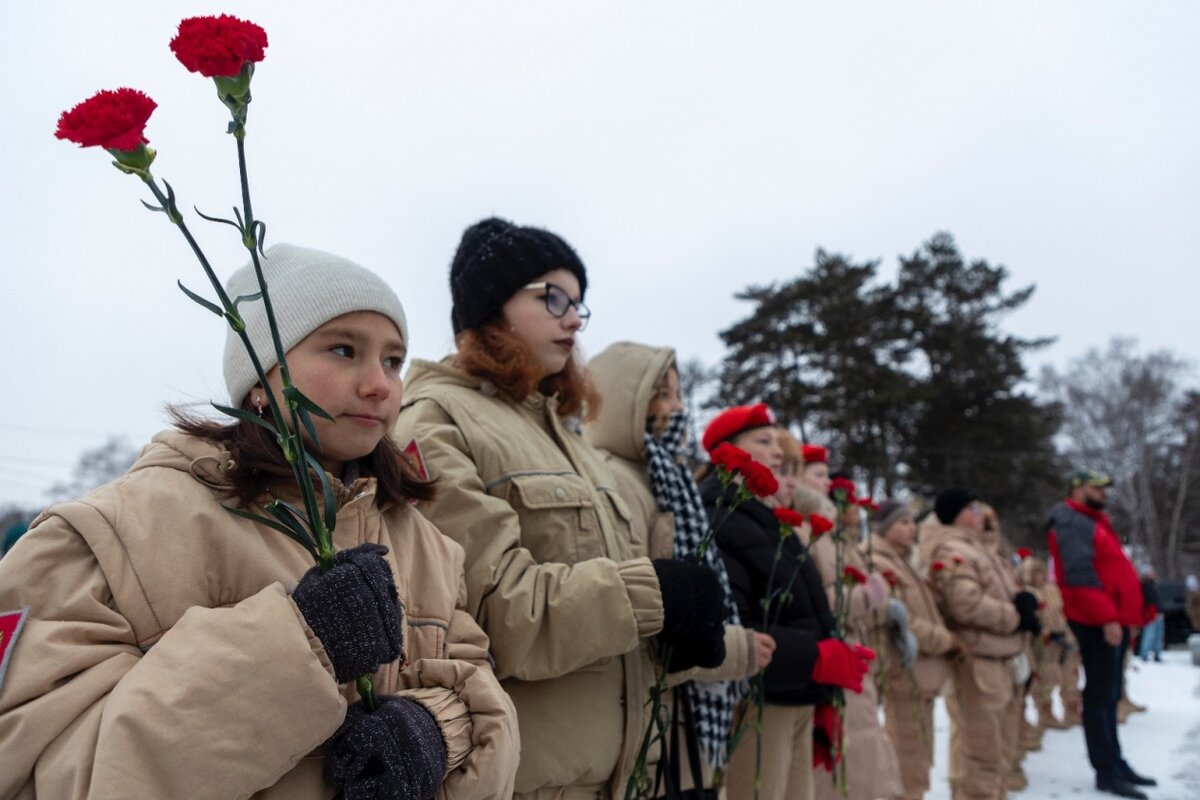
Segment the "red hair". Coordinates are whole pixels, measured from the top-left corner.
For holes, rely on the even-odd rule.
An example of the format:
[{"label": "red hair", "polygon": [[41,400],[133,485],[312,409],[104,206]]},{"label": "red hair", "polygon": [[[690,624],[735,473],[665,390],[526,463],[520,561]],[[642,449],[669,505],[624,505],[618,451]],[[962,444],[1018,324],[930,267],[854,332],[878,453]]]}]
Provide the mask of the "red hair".
[{"label": "red hair", "polygon": [[495,386],[499,395],[514,403],[521,403],[536,391],[558,396],[557,414],[564,418],[578,415],[589,422],[598,414],[600,398],[586,370],[572,351],[562,371],[545,377],[527,345],[518,335],[495,323],[461,331],[456,338],[458,352],[455,359],[458,367],[470,374],[488,381]]}]

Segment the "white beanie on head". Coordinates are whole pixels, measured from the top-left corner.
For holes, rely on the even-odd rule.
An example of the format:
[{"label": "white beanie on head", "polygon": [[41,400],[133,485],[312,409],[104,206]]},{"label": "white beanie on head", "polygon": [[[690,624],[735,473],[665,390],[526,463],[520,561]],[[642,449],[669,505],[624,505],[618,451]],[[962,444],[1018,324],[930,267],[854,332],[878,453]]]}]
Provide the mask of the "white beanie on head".
[{"label": "white beanie on head", "polygon": [[[392,288],[373,272],[344,258],[317,250],[281,243],[269,247],[260,261],[285,353],[320,326],[338,316],[357,311],[373,311],[390,318],[396,325],[404,342],[408,342],[407,322],[403,306]],[[238,407],[259,380],[240,337],[227,328],[224,356],[224,374],[231,404]],[[246,333],[266,372],[278,363],[262,299],[244,301],[237,307],[246,325]],[[230,300],[259,292],[253,261],[239,268],[224,285]]]}]

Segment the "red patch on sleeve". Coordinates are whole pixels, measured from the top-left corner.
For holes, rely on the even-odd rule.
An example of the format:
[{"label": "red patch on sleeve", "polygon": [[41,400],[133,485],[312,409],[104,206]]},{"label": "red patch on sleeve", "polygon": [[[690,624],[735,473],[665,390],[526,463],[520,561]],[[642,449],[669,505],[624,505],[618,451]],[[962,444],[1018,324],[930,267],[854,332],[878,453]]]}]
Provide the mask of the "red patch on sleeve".
[{"label": "red patch on sleeve", "polygon": [[3,686],[5,675],[16,641],[22,631],[23,625],[30,609],[27,607],[16,611],[0,612],[0,690]]},{"label": "red patch on sleeve", "polygon": [[402,449],[403,454],[408,457],[412,464],[415,468],[420,479],[424,481],[429,481],[429,473],[421,450],[415,438],[409,441]]}]

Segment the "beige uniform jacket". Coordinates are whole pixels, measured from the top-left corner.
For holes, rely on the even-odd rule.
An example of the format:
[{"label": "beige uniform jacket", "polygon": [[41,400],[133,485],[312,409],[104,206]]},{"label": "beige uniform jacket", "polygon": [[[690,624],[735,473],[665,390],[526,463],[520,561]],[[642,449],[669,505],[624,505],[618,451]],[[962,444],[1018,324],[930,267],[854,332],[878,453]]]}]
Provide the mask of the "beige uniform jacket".
[{"label": "beige uniform jacket", "polygon": [[439,483],[439,493],[422,511],[465,548],[468,608],[489,636],[498,675],[518,708],[523,748],[516,784],[517,793],[553,795],[566,786],[581,791],[621,792],[643,727],[643,707],[654,675],[648,640],[662,629],[662,600],[653,566],[632,544],[632,515],[601,455],[556,414],[556,400],[537,394],[518,405],[501,399],[490,384],[457,369],[450,358],[440,363],[416,360],[406,378],[406,399],[394,433],[401,446],[416,440],[427,468]]},{"label": "beige uniform jacket", "polygon": [[[0,700],[0,798],[330,798],[335,792],[322,779],[322,746],[343,720],[354,687],[337,685],[327,657],[288,592],[312,564],[307,552],[283,534],[232,515],[219,505],[231,456],[209,442],[172,431],[156,435],[126,476],[78,500],[50,508],[0,563],[0,609],[30,607],[30,615],[15,645]],[[385,544],[406,614],[404,662],[385,664],[374,677],[377,693],[415,699],[435,714],[447,742],[451,765],[439,798],[502,798],[510,795],[519,752],[514,709],[489,667],[486,636],[466,612],[461,550],[410,507],[377,508],[373,477],[339,489],[335,543],[338,550],[369,542]]]},{"label": "beige uniform jacket", "polygon": [[[931,567],[930,580],[948,628],[957,634],[967,653],[974,656],[993,659],[1011,658],[1024,650],[1024,638],[1016,629],[1020,617],[1012,602],[1017,589],[1010,570],[998,556],[983,546],[976,534],[962,528],[944,525],[932,518],[921,525],[920,548],[923,561]],[[943,570],[934,570],[935,561],[945,566]]]},{"label": "beige uniform jacket", "polygon": [[[896,580],[893,595],[904,603],[908,611],[908,624],[918,643],[918,657],[912,669],[912,674],[920,691],[926,694],[938,694],[950,674],[946,655],[954,643],[954,637],[946,627],[933,592],[928,583],[910,563],[908,556],[881,535],[873,534],[873,559],[876,570],[881,573],[890,571]],[[889,685],[902,686],[907,679],[903,676],[898,649],[892,643],[892,653],[888,661]]]}]

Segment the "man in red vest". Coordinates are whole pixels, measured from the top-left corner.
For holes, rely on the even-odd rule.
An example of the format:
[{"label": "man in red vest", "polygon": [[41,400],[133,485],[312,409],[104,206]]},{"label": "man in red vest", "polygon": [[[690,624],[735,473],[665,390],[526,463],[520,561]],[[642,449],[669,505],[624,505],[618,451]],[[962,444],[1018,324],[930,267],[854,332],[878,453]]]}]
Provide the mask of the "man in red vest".
[{"label": "man in red vest", "polygon": [[1123,661],[1129,642],[1130,628],[1143,624],[1142,591],[1136,571],[1126,555],[1107,515],[1103,511],[1111,477],[1086,468],[1071,475],[1069,497],[1052,511],[1046,529],[1067,619],[1079,645],[1085,677],[1083,696],[1083,723],[1089,759],[1096,772],[1096,788],[1123,797],[1146,800],[1146,796],[1137,786],[1156,786],[1154,779],[1137,774],[1122,757],[1117,731],[1117,705],[1122,693]]}]

